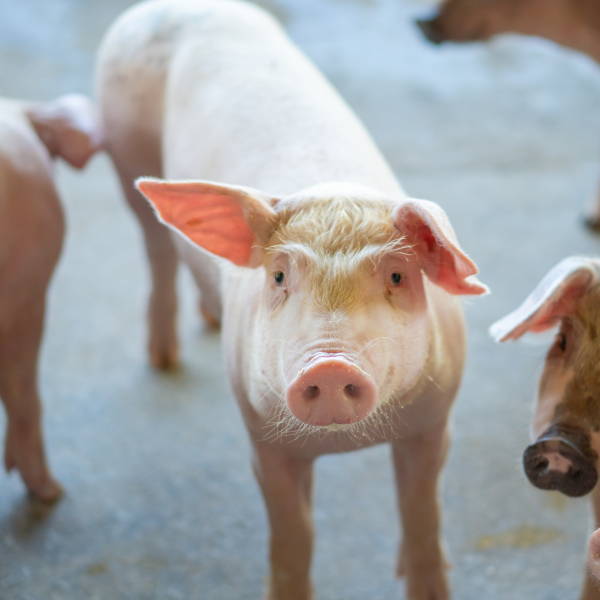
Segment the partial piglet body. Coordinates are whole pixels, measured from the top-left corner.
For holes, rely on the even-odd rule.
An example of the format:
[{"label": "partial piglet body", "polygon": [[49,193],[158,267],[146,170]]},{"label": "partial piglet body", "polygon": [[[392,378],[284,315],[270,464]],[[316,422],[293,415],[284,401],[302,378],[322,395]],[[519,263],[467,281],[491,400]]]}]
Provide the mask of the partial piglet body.
[{"label": "partial piglet body", "polygon": [[[584,53],[600,63],[600,3],[596,0],[444,0],[432,17],[417,20],[418,25],[428,40],[433,43],[453,42],[457,43],[485,41],[497,35],[509,33],[541,37]],[[586,225],[596,232],[600,232],[600,193],[599,191],[585,219]]]},{"label": "partial piglet body", "polygon": [[485,41],[496,35],[510,33],[542,37],[585,53],[600,62],[600,7],[596,0],[445,0],[431,18],[419,20],[418,24],[428,39],[433,43]]},{"label": "partial piglet body", "polygon": [[[447,416],[460,382],[465,350],[464,328],[458,295],[483,293],[486,289],[472,277],[477,268],[461,250],[445,213],[434,203],[408,199],[361,124],[326,81],[290,42],[278,24],[263,11],[244,3],[206,0],[198,3],[150,1],[126,13],[109,32],[100,52],[98,84],[108,145],[129,202],[142,223],[154,282],[148,312],[150,360],[158,367],[170,367],[177,363],[174,280],[178,257],[189,265],[201,290],[204,313],[221,321],[224,353],[231,383],[252,441],[254,469],[266,503],[271,531],[269,600],[306,600],[314,598],[310,575],[313,533],[311,510],[312,464],[320,454],[352,450],[387,441],[392,443],[404,535],[397,571],[407,579],[410,600],[441,600],[448,597],[439,532],[437,481],[448,443]],[[154,210],[133,186],[134,179],[143,175],[179,180],[138,179],[138,189],[154,204]]]},{"label": "partial piglet body", "polygon": [[100,133],[90,102],[78,96],[69,96],[48,103],[32,104],[0,99],[0,396],[7,412],[7,428],[4,457],[6,469],[18,469],[30,492],[43,500],[53,500],[60,494],[61,488],[51,474],[45,460],[41,426],[41,409],[37,381],[37,362],[43,327],[46,291],[61,250],[64,233],[64,216],[53,181],[52,155],[68,156],[70,162],[80,168],[100,145]]},{"label": "partial piglet body", "polygon": [[[573,256],[564,260],[549,273],[520,308],[492,326],[491,333],[499,341],[517,339],[527,332],[540,332],[558,326],[557,335],[547,355],[537,394],[535,413],[531,428],[531,443],[524,452],[523,461],[525,472],[532,483],[541,489],[558,490],[569,496],[582,496],[590,493],[595,511],[596,523],[600,524],[600,488],[597,484],[600,452],[600,329],[600,260]],[[582,599],[600,599],[600,592],[596,584],[586,578]],[[598,561],[595,549],[599,545],[596,534],[590,544],[590,564],[593,568]]]}]

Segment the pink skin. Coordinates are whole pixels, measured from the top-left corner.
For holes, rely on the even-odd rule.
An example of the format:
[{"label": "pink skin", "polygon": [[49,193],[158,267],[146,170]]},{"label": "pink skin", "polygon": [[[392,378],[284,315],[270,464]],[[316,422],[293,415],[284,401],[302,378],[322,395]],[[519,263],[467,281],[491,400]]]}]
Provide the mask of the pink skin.
[{"label": "pink skin", "polygon": [[100,50],[97,81],[108,147],[129,202],[142,226],[151,267],[152,290],[149,314],[151,363],[164,369],[177,365],[175,272],[179,258],[188,264],[200,288],[204,311],[222,323],[223,349],[230,382],[251,438],[253,467],[264,498],[270,526],[270,569],[267,600],[315,600],[310,573],[314,535],[311,511],[313,462],[318,456],[390,442],[398,487],[398,503],[404,535],[395,572],[407,578],[407,600],[447,600],[449,596],[441,541],[437,483],[448,446],[447,416],[460,383],[465,351],[464,325],[458,295],[484,293],[487,289],[474,279],[476,267],[460,248],[446,214],[434,203],[408,199],[366,132],[342,100],[267,14],[246,3],[206,0],[193,3],[161,0],[133,7],[110,30]]},{"label": "pink skin", "polygon": [[596,579],[600,579],[600,529],[597,529],[592,535],[589,542],[588,553],[588,563],[592,574]]},{"label": "pink skin", "polygon": [[[573,468],[580,469],[582,464],[594,474],[598,469],[598,457],[600,453],[600,436],[598,424],[598,406],[593,402],[600,379],[600,350],[596,335],[600,314],[600,298],[599,293],[600,265],[596,259],[573,257],[565,260],[551,270],[538,287],[519,308],[492,326],[491,332],[498,342],[517,338],[528,332],[542,332],[556,325],[560,326],[554,342],[548,352],[538,388],[535,411],[531,427],[531,442],[536,442],[550,430],[567,432],[565,437],[581,449],[585,458],[583,463],[573,458],[579,456],[563,449],[554,441],[547,442],[543,456],[548,462],[548,469],[553,471],[560,477],[568,474]],[[580,600],[600,600],[600,589],[596,582],[586,576],[581,594]],[[593,505],[596,523],[600,523],[600,486],[592,484],[587,489]],[[589,565],[595,575],[598,571],[598,531],[590,540]],[[569,431],[577,433],[569,438]]]},{"label": "pink skin", "polygon": [[[17,469],[30,493],[43,501],[54,501],[61,495],[61,487],[52,475],[46,462],[41,424],[41,406],[37,384],[37,362],[44,320],[46,290],[60,253],[64,232],[64,217],[53,179],[51,155],[60,155],[80,169],[100,146],[101,135],[96,116],[89,100],[78,96],[66,96],[52,102],[35,104],[0,99],[0,179],[3,183],[0,199],[0,395],[7,414],[4,462],[7,470]],[[43,144],[37,134],[44,129]]]},{"label": "pink skin", "polygon": [[[286,391],[286,404],[291,413],[299,420],[310,425],[325,426],[336,424],[351,424],[362,420],[375,408],[377,397],[377,390],[372,378],[358,367],[336,353],[330,358],[318,358],[310,362],[306,368],[299,371],[297,377],[291,382]],[[328,354],[321,352],[322,356]]]}]

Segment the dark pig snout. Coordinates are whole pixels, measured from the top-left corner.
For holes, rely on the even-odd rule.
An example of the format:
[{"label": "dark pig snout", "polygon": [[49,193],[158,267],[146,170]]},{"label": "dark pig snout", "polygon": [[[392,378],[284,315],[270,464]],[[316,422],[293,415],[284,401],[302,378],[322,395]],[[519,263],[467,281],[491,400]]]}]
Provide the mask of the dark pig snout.
[{"label": "dark pig snout", "polygon": [[302,370],[287,389],[286,400],[289,410],[296,418],[310,425],[325,426],[336,424],[351,424],[363,419],[375,408],[377,396],[376,386],[371,377],[355,365],[345,360],[337,359],[323,359]]},{"label": "dark pig snout", "polygon": [[555,425],[543,434],[537,441],[526,448],[523,457],[524,470],[531,483],[540,489],[549,490],[557,490],[568,496],[575,497],[583,496],[592,491],[598,481],[598,475],[596,465],[598,456],[595,451],[591,448],[588,434],[581,428],[573,426]]},{"label": "dark pig snout", "polygon": [[444,37],[436,17],[431,18],[417,19],[415,22],[427,40],[432,43],[438,45],[445,41]]}]

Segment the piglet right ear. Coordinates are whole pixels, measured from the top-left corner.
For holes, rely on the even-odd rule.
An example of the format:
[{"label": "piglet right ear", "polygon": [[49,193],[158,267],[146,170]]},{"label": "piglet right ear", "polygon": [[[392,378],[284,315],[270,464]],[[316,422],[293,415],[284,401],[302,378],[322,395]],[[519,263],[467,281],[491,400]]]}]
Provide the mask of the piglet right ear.
[{"label": "piglet right ear", "polygon": [[160,220],[193,243],[210,252],[228,260],[239,266],[255,267],[262,263],[262,250],[274,231],[277,215],[273,208],[277,200],[257,190],[240,186],[230,186],[204,181],[167,181],[150,178],[141,178],[136,181],[137,188],[153,205]]},{"label": "piglet right ear", "polygon": [[517,339],[527,332],[542,332],[556,325],[562,317],[572,314],[575,309],[579,297],[586,292],[589,287],[598,283],[599,277],[599,264],[597,260],[581,257],[569,257],[561,262],[550,271],[521,306],[514,311],[495,323],[490,328],[490,335],[498,342]]}]

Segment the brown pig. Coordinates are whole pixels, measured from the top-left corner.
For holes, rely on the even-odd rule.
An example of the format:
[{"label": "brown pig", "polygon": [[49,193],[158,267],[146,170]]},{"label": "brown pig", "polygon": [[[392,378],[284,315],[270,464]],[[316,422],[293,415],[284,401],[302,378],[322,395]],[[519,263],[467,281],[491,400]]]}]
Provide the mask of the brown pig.
[{"label": "brown pig", "polygon": [[[465,42],[484,41],[503,33],[511,33],[541,37],[584,53],[600,63],[600,1],[596,0],[445,0],[432,17],[417,20],[417,24],[430,42],[437,44],[445,42]],[[600,233],[600,191],[596,200],[585,220],[586,226]]]},{"label": "brown pig", "polygon": [[82,168],[102,143],[99,124],[90,100],[78,95],[69,95],[44,103],[31,103],[0,99],[0,396],[6,409],[7,419],[4,459],[6,470],[17,469],[30,493],[46,501],[54,500],[61,494],[61,488],[52,475],[46,462],[41,425],[41,408],[37,383],[37,364],[44,320],[46,290],[60,254],[64,233],[64,216],[53,179],[52,158],[59,155],[76,168]]},{"label": "brown pig", "polygon": [[[526,449],[523,456],[524,469],[531,483],[542,490],[557,490],[573,498],[591,493],[596,523],[600,525],[600,488],[597,484],[600,446],[600,259],[569,257],[554,267],[519,308],[493,325],[489,331],[497,341],[516,340],[527,332],[542,332],[554,327],[559,327],[555,339],[547,355],[537,394],[536,407],[530,434],[532,443]],[[600,536],[596,531],[590,543],[590,566],[594,572],[598,572]],[[600,599],[600,591],[595,583],[586,578],[581,598],[585,600]]]},{"label": "brown pig", "polygon": [[[406,576],[408,600],[447,600],[448,594],[440,536],[437,483],[448,445],[447,417],[461,378],[465,348],[464,327],[459,297],[487,291],[474,277],[477,268],[460,247],[446,214],[434,203],[407,197],[363,126],[331,86],[291,42],[275,19],[251,4],[224,0],[158,0],[141,4],[126,12],[107,34],[100,51],[97,82],[108,148],[121,178],[127,199],[143,225],[153,282],[149,311],[151,361],[164,368],[177,363],[175,274],[179,258],[187,263],[200,287],[205,309],[223,323],[222,342],[229,378],[251,439],[254,470],[267,507],[271,534],[268,600],[314,600],[310,571],[313,544],[312,467],[317,456],[391,442],[404,532],[396,572]],[[132,186],[139,176],[137,186],[154,207]]]},{"label": "brown pig", "polygon": [[511,33],[541,37],[585,53],[600,63],[600,3],[596,0],[445,0],[431,18],[418,20],[417,23],[429,41],[438,44],[445,42],[462,42],[485,41],[498,34]]}]

